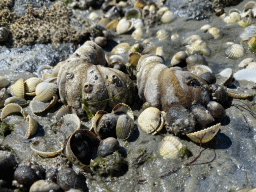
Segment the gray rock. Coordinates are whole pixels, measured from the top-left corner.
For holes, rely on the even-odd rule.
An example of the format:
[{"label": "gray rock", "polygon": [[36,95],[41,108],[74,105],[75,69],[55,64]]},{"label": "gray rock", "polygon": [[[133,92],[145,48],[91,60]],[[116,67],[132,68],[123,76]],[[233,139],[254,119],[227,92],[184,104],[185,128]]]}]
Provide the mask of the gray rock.
[{"label": "gray rock", "polygon": [[53,192],[57,192],[61,191],[61,190],[60,186],[55,183],[51,181],[45,180],[39,180],[34,183],[33,184],[30,188],[29,192],[47,192],[51,190]]},{"label": "gray rock", "polygon": [[0,151],[0,177],[1,179],[5,179],[6,181],[7,177],[6,172],[10,173],[9,174],[9,175],[13,175],[14,169],[17,164],[16,159],[15,161],[15,157],[11,152],[7,151]]}]

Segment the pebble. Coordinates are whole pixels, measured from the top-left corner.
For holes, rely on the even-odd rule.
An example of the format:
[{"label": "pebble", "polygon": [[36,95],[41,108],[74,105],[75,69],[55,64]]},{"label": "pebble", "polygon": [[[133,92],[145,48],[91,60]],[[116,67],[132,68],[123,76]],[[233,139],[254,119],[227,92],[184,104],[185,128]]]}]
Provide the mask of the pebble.
[{"label": "pebble", "polygon": [[34,183],[33,184],[30,188],[29,192],[46,192],[50,191],[55,192],[60,192],[62,191],[60,187],[60,186],[55,183],[51,181],[45,180],[39,180]]}]

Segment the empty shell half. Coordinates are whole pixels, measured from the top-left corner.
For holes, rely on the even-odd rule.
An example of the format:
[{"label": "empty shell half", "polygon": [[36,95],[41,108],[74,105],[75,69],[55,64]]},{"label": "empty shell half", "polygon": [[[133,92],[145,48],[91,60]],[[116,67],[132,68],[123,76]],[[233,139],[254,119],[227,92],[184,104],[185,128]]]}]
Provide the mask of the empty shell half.
[{"label": "empty shell half", "polygon": [[29,114],[26,118],[27,121],[29,121],[29,125],[26,137],[28,138],[33,135],[34,135],[37,130],[38,126],[38,125],[37,121],[33,119]]},{"label": "empty shell half", "polygon": [[15,103],[11,103],[7,105],[2,109],[1,116],[1,120],[2,120],[7,116],[12,113],[21,113],[23,116],[25,120],[26,118],[26,114],[24,110],[23,110],[21,106]]}]

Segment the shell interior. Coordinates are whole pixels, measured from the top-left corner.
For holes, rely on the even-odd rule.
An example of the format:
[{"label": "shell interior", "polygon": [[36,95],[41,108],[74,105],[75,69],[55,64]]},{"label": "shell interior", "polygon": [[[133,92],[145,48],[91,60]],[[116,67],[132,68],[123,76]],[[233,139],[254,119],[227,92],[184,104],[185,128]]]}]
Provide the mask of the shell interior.
[{"label": "shell interior", "polygon": [[16,113],[18,112],[22,114],[25,120],[26,118],[26,114],[24,110],[23,110],[21,106],[15,103],[11,103],[7,105],[2,109],[1,117],[1,121],[2,120],[7,116],[12,113]]},{"label": "shell interior", "polygon": [[26,119],[27,120],[29,121],[29,125],[27,135],[26,137],[28,138],[34,134],[35,134],[36,130],[37,132],[38,125],[37,121],[35,121],[29,114]]},{"label": "shell interior", "polygon": [[134,119],[134,115],[132,109],[127,105],[123,103],[121,103],[117,104],[112,110],[112,114],[113,113],[118,115],[119,114],[127,114],[133,121]]},{"label": "shell interior", "polygon": [[58,100],[58,96],[55,94],[52,98],[52,100],[48,102],[43,102],[39,101],[35,96],[33,99],[30,103],[30,108],[33,113],[40,113],[44,112],[52,107],[56,104]]}]

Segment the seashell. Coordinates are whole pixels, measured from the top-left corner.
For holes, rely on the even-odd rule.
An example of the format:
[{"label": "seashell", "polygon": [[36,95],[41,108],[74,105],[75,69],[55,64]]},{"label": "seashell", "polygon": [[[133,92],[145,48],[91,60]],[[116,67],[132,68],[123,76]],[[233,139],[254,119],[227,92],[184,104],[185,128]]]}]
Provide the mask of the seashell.
[{"label": "seashell", "polygon": [[95,38],[94,41],[95,43],[101,47],[103,47],[107,45],[107,39],[108,38],[99,36]]},{"label": "seashell", "polygon": [[132,69],[136,69],[139,58],[140,60],[141,54],[137,52],[132,52],[134,53],[129,54],[129,65]]},{"label": "seashell", "polygon": [[0,108],[3,107],[5,102],[9,95],[8,94],[6,88],[2,88],[0,91]]},{"label": "seashell", "polygon": [[118,115],[123,114],[127,114],[133,121],[134,119],[134,115],[132,110],[129,106],[124,103],[120,103],[118,104],[113,108],[111,113]]},{"label": "seashell", "polygon": [[131,46],[127,43],[120,43],[114,47],[111,52],[111,53],[115,54],[119,55],[117,54],[122,54],[129,51],[130,47]]},{"label": "seashell", "polygon": [[188,56],[185,51],[180,51],[176,53],[173,57],[171,61],[171,66],[174,66],[179,64],[187,58]]},{"label": "seashell", "polygon": [[152,3],[149,3],[149,10],[150,14],[155,14],[158,8],[156,4],[154,2],[150,2]]},{"label": "seashell", "polygon": [[116,123],[116,134],[117,138],[121,139],[126,140],[131,136],[134,130],[134,121],[128,114],[127,112],[127,114],[123,114],[119,115],[119,116]]},{"label": "seashell", "polygon": [[28,130],[26,137],[28,138],[33,135],[34,135],[37,130],[38,126],[37,120],[36,122],[29,114],[26,118],[27,121],[29,121],[29,125]]},{"label": "seashell", "polygon": [[247,58],[243,60],[239,63],[239,65],[238,66],[242,68],[246,68],[247,67],[249,63],[254,62],[254,58]]},{"label": "seashell", "polygon": [[222,36],[219,29],[218,29],[214,27],[210,28],[208,31],[214,38],[215,39],[220,39]]},{"label": "seashell", "polygon": [[167,40],[168,40],[169,36],[169,35],[168,31],[164,29],[161,29],[157,31],[156,36],[160,41]]},{"label": "seashell", "polygon": [[188,37],[184,40],[183,41],[183,45],[190,45],[194,42],[198,40],[202,40],[202,38],[198,35],[192,35]]},{"label": "seashell", "polygon": [[111,20],[110,18],[103,17],[99,20],[98,25],[99,25],[105,28],[106,28],[106,27],[109,23]]},{"label": "seashell", "polygon": [[58,97],[55,93],[55,95],[53,95],[52,100],[47,102],[43,102],[39,101],[35,96],[33,99],[30,103],[30,108],[33,113],[42,113],[54,106],[57,102],[58,101]]},{"label": "seashell", "polygon": [[242,57],[244,54],[244,50],[242,45],[238,44],[234,44],[232,45],[226,49],[225,53],[228,58],[235,59]]},{"label": "seashell", "polygon": [[227,68],[223,70],[218,74],[216,75],[217,79],[216,77],[216,82],[217,84],[226,86],[230,85],[233,81],[233,70],[231,68]]},{"label": "seashell", "polygon": [[115,19],[113,20],[107,24],[105,28],[111,31],[116,31],[116,28],[118,24],[119,20],[117,19]]},{"label": "seashell", "polygon": [[124,63],[124,60],[122,56],[120,55],[113,55],[109,57],[109,61],[108,64],[109,62],[109,67],[114,67],[112,66],[116,63]]},{"label": "seashell", "polygon": [[207,43],[202,40],[198,40],[194,41],[191,45],[186,45],[186,50],[189,55],[191,55],[195,53],[196,52],[200,52],[206,55],[210,55],[210,51],[207,46],[206,44]]},{"label": "seashell", "polygon": [[2,120],[7,116],[12,113],[21,113],[23,116],[25,120],[26,118],[26,114],[24,110],[23,110],[21,106],[15,103],[11,103],[7,105],[2,109],[1,116],[1,120]]},{"label": "seashell", "polygon": [[14,96],[22,98],[24,98],[25,92],[25,85],[24,80],[25,79],[21,78],[19,80],[15,82],[12,86],[12,91]]},{"label": "seashell", "polygon": [[155,54],[156,52],[157,47],[153,45],[154,46],[151,46],[143,50],[141,54],[143,55],[148,54]]},{"label": "seashell", "polygon": [[134,8],[140,9],[144,9],[142,8],[147,4],[142,0],[137,0],[134,4]]},{"label": "seashell", "polygon": [[214,74],[210,72],[204,72],[206,73],[202,73],[200,76],[201,78],[205,80],[208,84],[212,84],[216,83],[216,78]]},{"label": "seashell", "polygon": [[249,90],[234,89],[231,89],[227,88],[227,92],[229,97],[240,99],[246,99],[250,97],[252,97],[256,94],[254,93],[247,93],[251,91],[252,90],[247,91]]},{"label": "seashell", "polygon": [[144,35],[142,28],[137,28],[132,34],[131,36],[136,40],[138,40],[142,39],[143,33]]},{"label": "seashell", "polygon": [[207,65],[207,63],[205,59],[202,55],[198,54],[194,54],[196,55],[191,55],[186,58],[187,68],[189,71],[193,71],[196,65]]},{"label": "seashell", "polygon": [[25,91],[28,92],[35,92],[36,88],[36,87],[39,83],[43,82],[43,80],[39,78],[35,77],[32,77],[28,79],[25,81]]},{"label": "seashell", "polygon": [[256,27],[255,25],[251,25],[247,27],[246,27],[242,33],[240,35],[240,39],[241,37],[242,41],[244,41],[248,40],[253,37],[256,32]]},{"label": "seashell", "polygon": [[186,134],[193,142],[200,143],[206,143],[213,139],[213,138],[217,133],[219,130],[221,126],[221,123],[219,123],[215,125],[203,130],[192,133]]},{"label": "seashell", "polygon": [[169,23],[175,20],[176,17],[172,11],[168,10],[169,11],[165,11],[161,18],[161,22],[164,23]]},{"label": "seashell", "polygon": [[206,32],[211,28],[211,25],[207,24],[205,25],[203,25],[200,29],[201,31]]},{"label": "seashell", "polygon": [[125,13],[125,17],[127,20],[134,19],[140,19],[141,17],[141,11],[139,9],[135,8],[130,8],[132,9],[128,9]]},{"label": "seashell", "polygon": [[130,21],[125,18],[124,18],[120,20],[117,25],[116,29],[116,33],[120,35],[120,34],[124,34],[127,33],[133,29],[133,25],[132,21]]},{"label": "seashell", "polygon": [[70,136],[71,134],[77,130],[79,130],[81,126],[81,121],[77,115],[73,113],[74,114],[67,114],[62,117],[59,122],[58,126],[58,130],[62,132],[64,135],[65,133],[66,138]]},{"label": "seashell", "polygon": [[179,138],[175,136],[171,135],[168,135],[163,138],[160,144],[160,154],[165,158],[170,159],[174,159],[180,157],[182,157],[184,155],[186,148],[181,142]]},{"label": "seashell", "polygon": [[10,81],[9,81],[5,78],[1,76],[0,77],[0,89],[4,88],[10,84]]},{"label": "seashell", "polygon": [[251,50],[255,51],[256,49],[256,36],[254,36],[248,41],[248,45]]},{"label": "seashell", "polygon": [[111,154],[115,151],[119,149],[119,143],[117,139],[113,137],[109,137],[101,141],[98,147],[97,152],[97,156],[104,157]]},{"label": "seashell", "polygon": [[169,11],[169,8],[167,7],[162,7],[157,11],[157,15],[161,16],[167,11]]},{"label": "seashell", "polygon": [[215,121],[215,120],[208,110],[203,106],[201,105],[194,105],[191,107],[191,111],[194,115],[196,119],[198,124],[202,127],[204,128]]},{"label": "seashell", "polygon": [[251,64],[250,62],[246,68],[247,69],[255,69],[256,71],[256,62],[251,62]]},{"label": "seashell", "polygon": [[138,125],[141,130],[149,134],[152,133],[153,133],[153,135],[161,131],[164,125],[165,120],[164,119],[165,113],[160,111],[158,108],[152,107],[148,107],[139,115],[138,120]]},{"label": "seashell", "polygon": [[36,88],[36,96],[37,100],[44,102],[49,101],[57,91],[58,87],[57,85],[53,83],[42,82],[38,84]]},{"label": "seashell", "polygon": [[179,38],[179,34],[175,33],[176,34],[171,35],[171,40],[173,41],[177,41]]},{"label": "seashell", "polygon": [[237,12],[233,12],[228,15],[230,16],[226,16],[223,20],[225,22],[229,24],[233,24],[239,21],[240,21],[241,17],[239,13]]},{"label": "seashell", "polygon": [[144,27],[144,23],[143,23],[142,19],[136,19],[132,20],[132,21],[135,29],[142,28]]},{"label": "seashell", "polygon": [[76,131],[68,138],[68,139],[65,150],[66,157],[73,163],[80,168],[87,172],[88,172],[92,173],[91,169],[87,166],[85,165],[89,165],[92,157],[93,149],[97,147],[99,142],[99,140],[96,135],[92,132],[87,130],[81,129]]},{"label": "seashell", "polygon": [[29,104],[28,103],[25,99],[17,97],[13,96],[15,97],[10,97],[6,99],[4,104],[5,106],[11,103],[15,103],[22,106],[23,105]]},{"label": "seashell", "polygon": [[61,107],[57,112],[55,118],[58,122],[64,115],[71,114],[73,113],[72,108],[71,106],[65,105]]},{"label": "seashell", "polygon": [[100,18],[100,17],[96,12],[92,12],[88,15],[88,19],[92,20],[96,20]]},{"label": "seashell", "polygon": [[52,83],[56,84],[57,82],[57,77],[52,77],[45,79],[44,82],[51,83]]},{"label": "seashell", "polygon": [[30,145],[31,150],[34,151],[34,152],[42,157],[53,157],[57,155],[63,151],[64,149],[64,145],[65,147],[64,143],[61,143],[61,145],[60,149],[59,149],[55,151],[42,151],[35,148],[35,145],[39,142],[32,142]]}]

